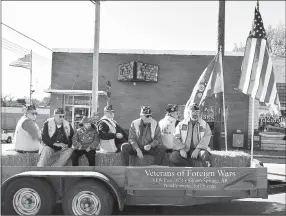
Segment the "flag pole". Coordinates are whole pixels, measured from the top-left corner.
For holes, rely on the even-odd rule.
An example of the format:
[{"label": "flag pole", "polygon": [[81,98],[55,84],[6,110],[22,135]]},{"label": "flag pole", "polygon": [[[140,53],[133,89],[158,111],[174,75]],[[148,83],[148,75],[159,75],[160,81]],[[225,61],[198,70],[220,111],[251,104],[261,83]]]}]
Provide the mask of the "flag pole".
[{"label": "flag pole", "polygon": [[[224,115],[223,113],[224,119],[224,125],[225,141],[225,147],[226,149],[224,150],[228,151],[227,136],[227,127],[226,116],[226,112],[225,108],[226,110],[225,99],[225,95],[224,90],[222,94],[223,98],[223,107]],[[224,78],[223,67],[221,73],[222,73],[222,77],[221,75],[222,81],[223,89],[225,89],[224,86]],[[220,46],[219,55],[220,53],[220,57],[221,59],[221,54],[222,46]]]},{"label": "flag pole", "polygon": [[[216,93],[215,96],[214,125],[213,149],[216,150],[221,150],[221,137],[222,117],[223,95],[221,92],[220,93]],[[224,54],[225,36],[225,0],[219,0],[218,22],[218,51],[221,47],[222,60],[224,58]]]},{"label": "flag pole", "polygon": [[252,168],[253,154],[254,138],[254,120],[255,104],[255,99],[256,98],[252,97],[252,104],[253,102],[252,107],[252,126],[251,141],[251,166]]},{"label": "flag pole", "polygon": [[31,57],[31,61],[30,74],[30,105],[32,105],[32,49],[30,53]]}]

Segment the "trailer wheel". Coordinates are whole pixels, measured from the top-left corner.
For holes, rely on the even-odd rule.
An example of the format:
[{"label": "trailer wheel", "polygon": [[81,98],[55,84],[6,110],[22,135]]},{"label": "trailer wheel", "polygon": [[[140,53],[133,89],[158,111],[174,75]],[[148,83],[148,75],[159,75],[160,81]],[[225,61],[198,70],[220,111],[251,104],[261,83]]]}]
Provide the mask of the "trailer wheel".
[{"label": "trailer wheel", "polygon": [[20,178],[10,183],[6,189],[2,197],[2,211],[3,215],[50,215],[56,202],[56,198],[54,190],[51,185],[47,182],[41,179],[33,178]]},{"label": "trailer wheel", "polygon": [[112,195],[108,188],[102,183],[97,181],[91,180],[84,180],[80,181],[72,187],[65,193],[62,204],[63,208],[64,215],[110,215],[113,210],[114,200]]}]

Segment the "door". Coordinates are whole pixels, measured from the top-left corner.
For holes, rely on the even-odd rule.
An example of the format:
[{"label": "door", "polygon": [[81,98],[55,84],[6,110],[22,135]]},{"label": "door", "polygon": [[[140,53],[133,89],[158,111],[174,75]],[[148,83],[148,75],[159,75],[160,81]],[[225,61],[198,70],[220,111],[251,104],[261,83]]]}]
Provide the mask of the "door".
[{"label": "door", "polygon": [[74,130],[78,129],[79,128],[79,124],[84,116],[89,116],[87,117],[91,116],[88,114],[90,114],[89,110],[90,108],[86,106],[87,107],[83,106],[74,106],[73,113],[73,122]]}]

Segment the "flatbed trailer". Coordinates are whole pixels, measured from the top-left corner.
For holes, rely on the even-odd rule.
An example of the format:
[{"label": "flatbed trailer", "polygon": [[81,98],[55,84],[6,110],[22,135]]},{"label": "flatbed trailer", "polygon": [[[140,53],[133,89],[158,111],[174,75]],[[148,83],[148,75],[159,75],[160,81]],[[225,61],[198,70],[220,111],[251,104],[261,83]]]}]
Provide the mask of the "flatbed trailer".
[{"label": "flatbed trailer", "polygon": [[2,167],[2,177],[7,179],[2,183],[2,214],[6,215],[10,214],[17,215],[47,215],[51,214],[57,201],[61,201],[64,215],[111,215],[115,209],[122,211],[124,207],[129,205],[160,206],[189,206],[203,204],[229,201],[234,199],[251,198],[259,198],[268,199],[269,187],[267,177],[267,168],[263,167],[249,168],[251,167],[212,167],[208,168],[200,167],[178,167],[156,166],[131,167],[117,166],[79,167],[70,167]]}]

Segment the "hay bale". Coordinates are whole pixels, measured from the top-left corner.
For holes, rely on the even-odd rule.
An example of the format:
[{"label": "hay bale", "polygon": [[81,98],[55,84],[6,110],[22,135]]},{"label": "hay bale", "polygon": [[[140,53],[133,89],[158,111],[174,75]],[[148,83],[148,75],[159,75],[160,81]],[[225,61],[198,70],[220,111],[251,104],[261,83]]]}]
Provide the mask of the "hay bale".
[{"label": "hay bale", "polygon": [[19,153],[14,150],[10,149],[12,150],[7,150],[2,152],[1,159],[1,165],[4,166],[36,166],[39,159],[39,154],[37,153]]},{"label": "hay bale", "polygon": [[242,151],[211,151],[212,157],[211,161],[211,165],[214,167],[250,167],[250,159],[251,159],[250,155]]},{"label": "hay bale", "polygon": [[[211,151],[212,155],[211,160],[211,165],[214,167],[250,167],[250,155],[244,152],[240,151],[227,151],[229,152],[221,151]],[[40,156],[36,153],[19,153],[13,150],[7,150],[2,152],[1,161],[2,159],[2,166],[36,166]],[[96,166],[122,166],[121,153],[107,153],[107,154],[96,152]],[[150,155],[144,155],[144,159],[140,160],[139,158],[134,156],[130,156],[130,166],[148,166],[152,164],[154,160],[154,157]],[[87,158],[83,155],[79,160],[79,166],[88,166],[88,162]],[[166,154],[165,160],[162,165],[167,166],[172,166],[169,161],[170,154]],[[200,162],[194,160],[194,166],[198,167],[202,166]],[[72,166],[70,159],[66,166]]]}]

